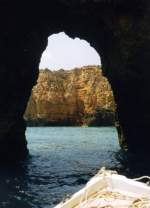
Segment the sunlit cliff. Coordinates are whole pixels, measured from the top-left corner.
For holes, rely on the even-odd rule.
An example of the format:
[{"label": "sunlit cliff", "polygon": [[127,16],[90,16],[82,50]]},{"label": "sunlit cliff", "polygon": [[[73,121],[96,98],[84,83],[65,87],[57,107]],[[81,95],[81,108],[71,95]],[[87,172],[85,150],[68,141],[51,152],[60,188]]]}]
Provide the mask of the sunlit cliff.
[{"label": "sunlit cliff", "polygon": [[113,96],[110,85],[107,80],[102,74],[100,67],[96,66],[85,66],[87,67],[77,68],[67,71],[62,69],[58,71],[51,71],[47,69],[43,70],[40,70],[39,77],[37,83],[37,85],[33,88],[32,92],[25,115],[28,125],[92,125],[96,126],[105,125],[112,125],[114,122],[114,114],[115,106]]}]

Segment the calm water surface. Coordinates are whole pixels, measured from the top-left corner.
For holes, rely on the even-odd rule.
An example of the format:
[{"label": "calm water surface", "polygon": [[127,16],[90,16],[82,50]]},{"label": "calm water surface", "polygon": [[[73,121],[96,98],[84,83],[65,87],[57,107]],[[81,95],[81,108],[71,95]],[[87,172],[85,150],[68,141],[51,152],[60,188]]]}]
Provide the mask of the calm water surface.
[{"label": "calm water surface", "polygon": [[95,128],[61,127],[50,127],[40,128],[34,127],[36,128],[28,128],[26,133],[28,140],[28,146],[30,150],[30,157],[24,162],[15,167],[0,167],[0,208],[6,207],[7,208],[51,208],[63,199],[69,194],[73,193],[80,189],[100,168],[104,166],[110,169],[114,169],[131,177],[137,176],[148,172],[149,170],[143,166],[143,161],[137,163],[137,159],[130,158],[129,160],[123,157],[118,144],[116,131],[114,127]]}]

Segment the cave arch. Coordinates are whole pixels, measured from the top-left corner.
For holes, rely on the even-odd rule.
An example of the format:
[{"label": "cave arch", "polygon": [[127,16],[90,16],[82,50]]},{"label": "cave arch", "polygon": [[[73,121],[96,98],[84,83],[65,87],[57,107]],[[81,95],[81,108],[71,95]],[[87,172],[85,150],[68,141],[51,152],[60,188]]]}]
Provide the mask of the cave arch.
[{"label": "cave arch", "polygon": [[2,0],[0,3],[0,22],[2,30],[0,34],[0,74],[0,92],[1,96],[0,105],[0,156],[1,160],[7,160],[23,158],[27,153],[25,134],[25,125],[22,117],[33,86],[36,82],[38,74],[38,67],[41,55],[47,44],[47,37],[51,34],[64,31],[71,37],[77,36],[90,42],[100,55],[103,68],[103,72],[111,83],[117,105],[117,123],[121,146],[126,149],[132,152],[149,152],[150,141],[149,136],[150,112],[149,108],[150,102],[150,95],[149,91],[150,85],[149,79],[150,73],[148,69],[150,65],[150,28],[149,24],[150,14],[150,2],[147,0],[135,0],[128,2],[121,0],[84,0],[70,1],[66,0],[44,1],[17,1]]}]

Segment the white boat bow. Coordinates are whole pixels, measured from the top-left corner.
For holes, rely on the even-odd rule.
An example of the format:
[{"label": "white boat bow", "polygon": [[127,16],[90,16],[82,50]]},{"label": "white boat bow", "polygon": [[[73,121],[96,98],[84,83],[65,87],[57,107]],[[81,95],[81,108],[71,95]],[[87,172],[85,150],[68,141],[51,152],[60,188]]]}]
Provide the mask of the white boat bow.
[{"label": "white boat bow", "polygon": [[118,208],[150,208],[150,187],[146,184],[129,179],[124,176],[116,174],[116,172],[112,171],[107,171],[103,169],[87,183],[85,187],[73,195],[70,199],[66,199],[66,201],[55,206],[55,208],[109,208],[113,208],[111,207]]}]

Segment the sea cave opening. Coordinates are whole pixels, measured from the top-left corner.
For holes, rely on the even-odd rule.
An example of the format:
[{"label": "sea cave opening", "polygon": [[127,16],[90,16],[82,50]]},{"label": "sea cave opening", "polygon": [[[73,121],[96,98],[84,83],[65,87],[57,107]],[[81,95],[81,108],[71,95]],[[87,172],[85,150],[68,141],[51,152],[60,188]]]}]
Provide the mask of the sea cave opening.
[{"label": "sea cave opening", "polygon": [[[28,127],[26,132],[28,143],[28,147],[33,159],[35,167],[44,167],[44,171],[40,168],[39,173],[44,172],[44,177],[48,175],[48,184],[50,179],[54,186],[50,184],[48,193],[53,193],[57,188],[60,193],[58,202],[66,194],[75,192],[82,185],[103,166],[112,169],[116,169],[118,162],[115,157],[120,148],[118,144],[116,129],[114,127],[114,121],[115,105],[112,91],[107,79],[103,76],[101,66],[100,58],[95,49],[91,47],[89,43],[78,38],[72,39],[68,37],[63,33],[59,33],[49,37],[48,45],[42,56],[39,68],[39,77],[37,81],[37,85],[33,87],[32,93],[26,110],[25,117]],[[50,202],[56,204],[53,195]],[[36,168],[32,171],[36,173]],[[58,179],[58,185],[55,185]]]},{"label": "sea cave opening", "polygon": [[[150,32],[149,20],[150,16],[150,4],[148,0],[138,1],[105,1],[101,0],[77,1],[60,0],[52,1],[15,1],[1,2],[1,22],[2,28],[0,36],[1,55],[0,64],[0,90],[1,94],[0,105],[0,161],[4,166],[1,165],[1,194],[0,204],[8,208],[12,207],[53,207],[64,198],[80,189],[89,179],[93,175],[103,166],[132,177],[145,175],[149,175],[149,153],[150,141],[149,136],[150,114],[150,95],[149,91],[150,87],[150,40],[149,36]],[[118,143],[116,129],[112,127],[99,127],[100,124],[111,121],[111,113],[108,109],[110,98],[108,91],[109,87],[94,73],[101,73],[100,62],[83,65],[66,67],[73,70],[65,70],[64,66],[59,66],[60,70],[52,70],[56,67],[39,66],[42,70],[37,81],[39,64],[42,52],[45,50],[48,36],[63,30],[71,37],[79,37],[90,42],[101,56],[103,72],[111,84],[117,106],[117,130],[122,149],[127,150],[123,155],[128,157],[118,159],[115,153],[121,152]],[[101,94],[106,108],[96,108],[95,112],[92,109]],[[27,128],[23,116],[29,98],[28,108],[32,111],[26,111],[25,116],[28,126],[37,126]],[[96,79],[106,91],[95,88]],[[49,57],[54,65],[58,62],[58,57],[54,60],[53,53]],[[67,57],[67,63],[71,60],[70,53]],[[76,54],[81,57],[81,50]],[[45,120],[47,115],[52,120]],[[63,53],[60,49],[60,56],[63,57]],[[33,91],[31,96],[31,90],[34,85]],[[90,94],[89,87],[93,90]],[[135,155],[134,159],[130,155]],[[84,103],[83,98],[86,98]]]},{"label": "sea cave opening", "polygon": [[85,40],[78,38],[72,39],[63,32],[62,32],[49,36],[48,41],[48,45],[42,55],[39,67],[39,77],[37,81],[37,85],[33,87],[32,93],[25,114],[25,120],[29,126],[114,126],[115,120],[115,104],[112,90],[107,78],[102,75],[101,62],[100,57],[96,50]]}]

